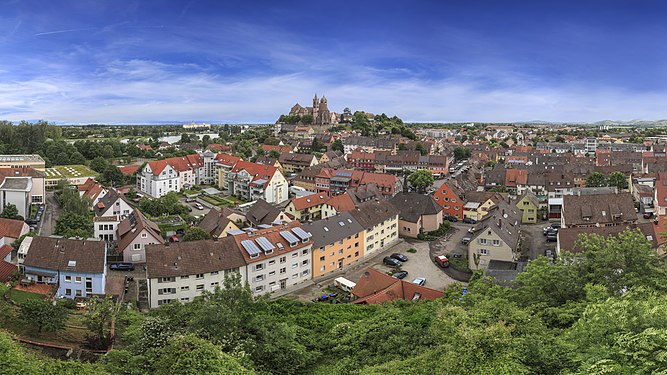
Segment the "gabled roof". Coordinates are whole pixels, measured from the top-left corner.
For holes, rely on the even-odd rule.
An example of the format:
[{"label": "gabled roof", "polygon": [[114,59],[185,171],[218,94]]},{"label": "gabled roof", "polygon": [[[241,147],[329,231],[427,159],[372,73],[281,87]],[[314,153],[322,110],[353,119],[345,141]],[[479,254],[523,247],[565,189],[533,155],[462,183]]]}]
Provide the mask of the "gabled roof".
[{"label": "gabled roof", "polygon": [[299,211],[318,206],[326,203],[330,198],[325,194],[312,194],[305,196],[301,197],[292,199],[289,204],[292,204],[295,210]]},{"label": "gabled roof", "polygon": [[98,240],[78,240],[62,238],[37,236],[32,239],[30,247],[24,261],[25,267],[34,267],[52,270],[56,270],[83,273],[93,273],[95,274],[104,272],[106,253],[105,247],[105,242]]},{"label": "gabled roof", "polygon": [[0,239],[4,237],[8,237],[18,239],[22,234],[25,228],[27,228],[27,224],[23,221],[3,218],[0,218]]},{"label": "gabled roof", "polygon": [[377,304],[391,301],[401,299],[408,301],[434,300],[443,297],[443,292],[428,288],[406,281],[394,278],[373,268],[367,268],[357,282],[352,294],[359,298],[352,303],[359,304]]},{"label": "gabled roof", "polygon": [[[299,250],[305,247],[311,246],[313,242],[312,236],[306,239],[304,243],[294,230],[303,229],[300,223],[295,220],[289,223],[274,226],[264,229],[258,229],[251,234],[245,233],[231,236],[236,243],[237,247],[248,264],[279,256],[292,251]],[[269,253],[261,250],[262,246],[260,242],[262,237],[267,241],[269,246],[273,246],[273,251]],[[249,248],[243,245],[250,241],[259,252],[253,258],[249,253]],[[289,242],[285,238],[284,232],[288,233],[298,241],[296,247],[291,247]]]},{"label": "gabled roof", "polygon": [[239,157],[220,153],[215,156],[215,158],[216,162],[220,164],[225,165],[230,167],[234,166],[237,162],[241,160],[241,158]]},{"label": "gabled roof", "polygon": [[505,186],[510,187],[516,187],[520,185],[526,185],[528,177],[528,171],[521,169],[507,169],[505,176]]},{"label": "gabled roof", "polygon": [[620,223],[638,220],[631,194],[626,192],[616,193],[580,195],[565,195],[563,198],[563,205],[562,209],[565,226],[592,225],[597,223],[602,224]]},{"label": "gabled roof", "polygon": [[91,200],[95,199],[102,193],[105,188],[100,184],[96,183],[92,178],[88,178],[83,184],[77,187],[78,191],[83,193],[81,194]]},{"label": "gabled roof", "polygon": [[[539,207],[539,201],[537,197],[530,189],[526,189],[524,193],[518,198],[517,203],[521,201],[525,198],[536,207]],[[521,207],[518,208],[521,209]]]},{"label": "gabled roof", "polygon": [[129,165],[121,167],[119,167],[119,170],[125,175],[132,175],[139,169],[140,165],[135,165]]},{"label": "gabled roof", "polygon": [[228,217],[231,213],[230,209],[224,208],[221,210],[211,209],[198,225],[198,227],[204,230],[209,233],[214,237],[218,237],[231,221]]},{"label": "gabled roof", "polygon": [[245,170],[251,177],[251,182],[262,181],[264,186],[268,184],[274,176],[278,169],[274,166],[254,163],[240,160],[234,166],[231,171],[233,173],[238,173]]},{"label": "gabled roof", "polygon": [[0,246],[0,259],[2,259],[12,252],[13,248],[8,244],[4,244],[6,245]]},{"label": "gabled roof", "polygon": [[413,223],[417,223],[423,215],[435,215],[442,211],[442,207],[435,202],[431,196],[417,193],[410,193],[400,192],[388,201],[397,208],[400,213],[399,218]]},{"label": "gabled roof", "polygon": [[135,209],[127,218],[120,222],[117,229],[119,238],[118,243],[118,250],[122,251],[130,245],[137,237],[140,233],[144,230],[156,240],[161,243],[165,243],[161,235],[158,226],[153,222],[147,219],[140,211]]},{"label": "gabled roof", "polygon": [[118,199],[125,201],[129,205],[124,196],[114,189],[110,189],[106,195],[95,205],[94,211],[96,216],[100,216],[106,212],[109,208],[113,206]]},{"label": "gabled roof", "polygon": [[251,223],[252,225],[269,224],[273,223],[280,215],[282,211],[276,207],[272,205],[263,199],[258,199],[248,210],[245,216],[247,221]]},{"label": "gabled roof", "polygon": [[489,230],[493,231],[497,235],[509,246],[514,249],[519,241],[521,221],[521,215],[514,204],[509,203],[505,200],[500,200],[476,226],[475,234],[473,235],[473,239],[485,232]]},{"label": "gabled roof", "polygon": [[385,199],[381,200],[376,200],[360,203],[355,210],[350,211],[351,215],[365,228],[369,228],[381,223],[388,219],[390,219],[397,216],[399,212],[390,202]]},{"label": "gabled roof", "polygon": [[317,160],[314,155],[310,154],[286,153],[281,153],[279,158],[279,162],[284,165],[285,164],[297,165],[302,166],[310,166],[312,162]]},{"label": "gabled roof", "polygon": [[601,227],[581,227],[561,228],[558,232],[558,241],[561,251],[566,251],[576,253],[582,252],[584,250],[577,246],[577,241],[581,235],[588,235],[595,234],[606,238],[610,236],[616,236],[627,229],[640,230],[643,236],[651,243],[653,248],[658,247],[658,236],[655,232],[654,224],[650,223],[631,224]]},{"label": "gabled roof", "polygon": [[354,202],[350,196],[349,192],[344,193],[330,198],[326,203],[334,208],[337,212],[341,212],[355,210],[356,206]]},{"label": "gabled roof", "polygon": [[146,270],[148,278],[169,277],[182,276],[213,272],[244,267],[246,264],[233,238],[226,237],[216,241],[212,240],[183,242],[164,245],[146,245]]}]

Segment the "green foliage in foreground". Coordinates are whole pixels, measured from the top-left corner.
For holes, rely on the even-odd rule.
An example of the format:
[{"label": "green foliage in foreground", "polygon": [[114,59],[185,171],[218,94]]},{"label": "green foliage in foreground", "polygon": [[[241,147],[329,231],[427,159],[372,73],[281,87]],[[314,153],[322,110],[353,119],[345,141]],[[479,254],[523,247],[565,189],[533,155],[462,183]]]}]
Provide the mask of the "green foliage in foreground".
[{"label": "green foliage in foreground", "polygon": [[585,237],[580,240],[580,247],[587,250],[577,258],[568,254],[552,265],[543,258],[533,261],[517,280],[514,288],[501,287],[484,278],[474,277],[463,297],[463,286],[457,284],[446,290],[443,298],[437,301],[412,303],[403,301],[373,306],[322,303],[308,304],[286,299],[274,301],[253,297],[251,291],[240,286],[238,280],[228,279],[224,289],[209,293],[189,304],[169,304],[143,315],[133,311],[123,312],[116,323],[121,332],[117,348],[95,365],[37,359],[28,355],[0,332],[0,366],[7,366],[12,373],[48,373],[189,374],[212,373],[329,374],[647,374],[665,373],[667,366],[667,293],[665,266],[639,231],[627,231],[616,238]]}]

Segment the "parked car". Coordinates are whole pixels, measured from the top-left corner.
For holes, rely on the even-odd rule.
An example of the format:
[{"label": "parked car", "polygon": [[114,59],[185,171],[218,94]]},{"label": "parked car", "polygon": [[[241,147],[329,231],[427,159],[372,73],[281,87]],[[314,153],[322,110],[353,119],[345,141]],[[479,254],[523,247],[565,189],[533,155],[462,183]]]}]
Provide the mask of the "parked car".
[{"label": "parked car", "polygon": [[392,277],[399,279],[403,279],[408,276],[408,272],[406,271],[399,271],[392,274]]},{"label": "parked car", "polygon": [[197,200],[193,197],[188,197],[184,200],[189,203],[190,202],[194,202]]},{"label": "parked car", "polygon": [[461,240],[462,244],[466,245],[470,243],[471,239],[471,236],[466,236]]},{"label": "parked car", "polygon": [[550,249],[546,249],[545,251],[545,255],[548,259],[549,257],[549,262],[551,262],[551,263],[555,260],[555,256],[554,251]]},{"label": "parked car", "polygon": [[442,268],[446,268],[450,266],[449,261],[447,257],[443,255],[438,255],[434,257],[434,261]]},{"label": "parked car", "polygon": [[135,268],[133,263],[117,263],[115,264],[111,264],[110,267],[111,270],[122,271],[134,271]]},{"label": "parked car", "polygon": [[557,229],[561,228],[561,224],[559,223],[552,223],[551,226],[553,229]]},{"label": "parked car", "polygon": [[408,257],[402,254],[397,253],[393,253],[393,254],[389,256],[391,257],[398,260],[402,262],[406,262],[408,261]]},{"label": "parked car", "polygon": [[551,232],[549,233],[548,233],[546,238],[547,242],[557,242],[557,237],[558,239],[557,233]]},{"label": "parked car", "polygon": [[200,210],[203,210],[204,209],[203,205],[199,204],[201,203],[196,203],[194,204],[195,208],[196,208]]},{"label": "parked car", "polygon": [[186,206],[186,207],[188,211],[188,212],[192,212],[192,207],[188,206]]},{"label": "parked car", "polygon": [[467,217],[463,219],[463,223],[469,224],[473,224],[477,223],[477,220],[476,220],[472,218]]},{"label": "parked car", "polygon": [[427,280],[423,277],[417,277],[411,282],[413,283],[421,286],[425,285],[426,281]]},{"label": "parked car", "polygon": [[543,228],[543,236],[546,236],[553,228],[549,226],[547,226]]},{"label": "parked car", "polygon": [[458,222],[458,219],[455,217],[451,216],[447,215],[449,216],[446,216],[442,219],[452,222]]},{"label": "parked car", "polygon": [[395,267],[399,267],[403,264],[400,261],[391,257],[388,256],[383,259],[383,263],[388,266]]},{"label": "parked car", "polygon": [[653,217],[653,213],[651,212],[647,212],[643,214],[643,218],[645,219],[649,219]]}]

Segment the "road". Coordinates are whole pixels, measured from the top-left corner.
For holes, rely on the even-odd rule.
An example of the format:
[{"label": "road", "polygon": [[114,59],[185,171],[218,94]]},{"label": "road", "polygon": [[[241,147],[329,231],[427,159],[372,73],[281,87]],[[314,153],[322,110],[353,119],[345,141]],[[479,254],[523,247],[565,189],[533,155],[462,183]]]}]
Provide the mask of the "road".
[{"label": "road", "polygon": [[54,234],[56,222],[59,217],[60,213],[60,207],[56,201],[55,196],[53,192],[46,192],[45,196],[46,206],[42,219],[42,223],[39,225],[39,229],[38,231],[40,236],[48,236]]},{"label": "road", "polygon": [[535,259],[539,256],[544,254],[546,249],[554,250],[557,242],[547,242],[546,238],[543,234],[543,228],[552,224],[547,221],[542,221],[537,224],[524,224],[521,226],[522,240],[522,244],[521,248],[522,252],[522,256],[526,257],[531,260]]}]

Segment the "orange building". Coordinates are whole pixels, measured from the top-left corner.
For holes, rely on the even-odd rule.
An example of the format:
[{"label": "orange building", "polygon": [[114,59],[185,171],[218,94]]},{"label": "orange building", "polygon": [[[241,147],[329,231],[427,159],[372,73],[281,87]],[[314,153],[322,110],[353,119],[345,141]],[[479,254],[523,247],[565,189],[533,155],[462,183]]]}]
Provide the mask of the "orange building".
[{"label": "orange building", "polygon": [[447,183],[443,183],[441,187],[436,190],[432,195],[435,202],[443,208],[443,215],[456,218],[460,220],[463,219],[463,209],[464,203],[460,197],[460,194],[457,189],[452,189]]},{"label": "orange building", "polygon": [[328,218],[309,223],[303,225],[303,229],[312,234],[313,239],[312,256],[312,263],[313,279],[343,268],[355,262],[364,257],[364,229],[349,212],[344,212]]}]

